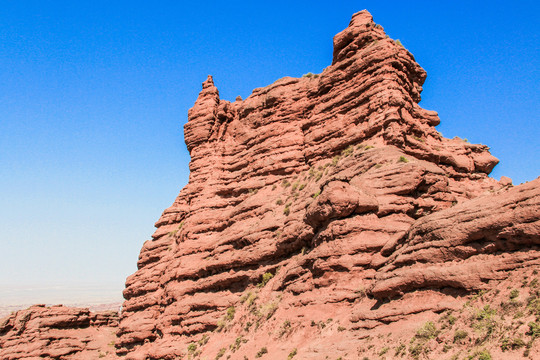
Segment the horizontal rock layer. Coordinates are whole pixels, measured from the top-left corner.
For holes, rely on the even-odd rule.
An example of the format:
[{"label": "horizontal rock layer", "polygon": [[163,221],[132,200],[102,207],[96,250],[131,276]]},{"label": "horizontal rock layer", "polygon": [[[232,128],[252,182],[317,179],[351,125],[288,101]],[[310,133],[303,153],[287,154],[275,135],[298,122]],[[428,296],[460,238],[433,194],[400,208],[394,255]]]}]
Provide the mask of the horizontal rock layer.
[{"label": "horizontal rock layer", "polygon": [[116,358],[114,343],[116,338],[115,334],[118,324],[118,312],[111,311],[92,313],[88,309],[59,306],[47,307],[43,305],[35,305],[27,309],[15,312],[0,321],[0,358],[4,360],[33,359],[94,359],[98,358],[111,359]]}]

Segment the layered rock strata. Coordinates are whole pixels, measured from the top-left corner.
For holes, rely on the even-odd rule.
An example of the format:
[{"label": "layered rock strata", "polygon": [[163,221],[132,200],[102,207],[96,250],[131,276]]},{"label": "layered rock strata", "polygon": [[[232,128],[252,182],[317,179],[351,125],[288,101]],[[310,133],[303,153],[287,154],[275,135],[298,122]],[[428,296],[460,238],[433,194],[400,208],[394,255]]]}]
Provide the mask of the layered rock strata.
[{"label": "layered rock strata", "polygon": [[35,305],[27,309],[15,312],[0,321],[0,359],[4,360],[35,359],[95,359],[99,358],[110,359],[116,358],[114,343],[116,339],[115,333],[118,325],[118,312],[111,311],[92,313],[88,309],[59,306],[47,307],[43,305]]},{"label": "layered rock strata", "polygon": [[354,15],[347,29],[335,36],[332,64],[320,74],[295,78],[285,77],[264,88],[255,89],[246,100],[223,101],[209,75],[185,125],[185,141],[191,156],[189,182],[157,222],[153,239],[143,244],[138,263],[138,271],[127,279],[117,344],[118,354],[130,359],[218,358],[245,359],[272,354],[271,358],[318,359],[337,352],[356,359],[351,352],[372,329],[397,322],[430,318],[445,311],[460,308],[470,294],[493,286],[516,272],[539,266],[540,180],[513,188],[508,181],[498,182],[487,176],[499,160],[490,155],[487,147],[458,139],[445,139],[434,128],[440,122],[436,112],[422,109],[418,104],[426,74],[408,50],[390,38],[365,10]]},{"label": "layered rock strata", "polygon": [[96,358],[155,359],[255,359],[466,358],[473,359],[540,358],[540,179],[514,187],[507,177],[499,182],[487,176],[498,162],[484,146],[442,137],[434,128],[440,122],[436,112],[423,109],[418,105],[426,73],[400,43],[390,39],[365,10],[354,15],[348,27],[334,38],[333,63],[320,74],[281,79],[265,88],[256,89],[246,100],[222,101],[211,77],[206,80],[185,126],[185,141],[191,156],[189,182],[159,219],[152,239],[144,243],[138,262],[138,270],[127,279],[119,326],[114,315],[95,315],[83,309],[34,307],[11,315],[0,323],[0,359],[91,359]]}]

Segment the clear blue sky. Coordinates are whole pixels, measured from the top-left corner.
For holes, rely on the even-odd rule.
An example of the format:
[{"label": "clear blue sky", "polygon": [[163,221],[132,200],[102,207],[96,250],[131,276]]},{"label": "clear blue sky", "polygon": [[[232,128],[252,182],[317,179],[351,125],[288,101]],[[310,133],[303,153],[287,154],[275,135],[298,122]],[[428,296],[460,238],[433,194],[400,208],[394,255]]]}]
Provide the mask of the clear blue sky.
[{"label": "clear blue sky", "polygon": [[414,1],[333,1],[214,2],[144,1],[20,1],[1,1],[0,24],[0,292],[12,286],[98,283],[121,290],[125,277],[135,271],[138,253],[143,242],[149,238],[163,209],[169,206],[187,180],[189,156],[183,141],[182,127],[207,75],[212,74],[223,99],[233,100],[238,95],[246,98],[253,88],[264,86],[283,76],[299,76],[308,72],[318,73],[332,62],[332,36],[346,27],[353,13],[367,8],[392,38],[401,40],[428,73],[421,106],[438,111],[443,123],[437,128],[447,137],[457,136],[488,145],[501,161],[492,176],[508,175],[517,184],[540,176],[539,73],[539,34],[537,1]]}]

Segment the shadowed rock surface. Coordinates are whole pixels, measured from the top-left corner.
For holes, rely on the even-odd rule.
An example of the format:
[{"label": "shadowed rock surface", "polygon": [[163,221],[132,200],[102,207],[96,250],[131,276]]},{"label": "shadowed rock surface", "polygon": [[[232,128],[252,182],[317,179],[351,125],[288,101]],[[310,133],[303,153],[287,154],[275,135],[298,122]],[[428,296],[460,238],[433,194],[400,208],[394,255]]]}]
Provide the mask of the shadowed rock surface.
[{"label": "shadowed rock surface", "polygon": [[154,237],[143,245],[138,262],[138,271],[127,279],[116,343],[117,355],[129,359],[265,359],[354,359],[370,357],[438,358],[455,356],[481,356],[484,351],[498,358],[539,357],[540,315],[537,267],[540,263],[540,178],[514,188],[507,177],[499,182],[487,176],[499,160],[490,155],[487,146],[442,137],[434,128],[440,122],[436,112],[422,109],[418,104],[426,73],[402,45],[387,37],[366,10],[354,15],[348,28],[335,36],[332,64],[320,74],[281,79],[264,88],[255,89],[246,100],[222,101],[210,75],[206,80],[185,126],[185,141],[191,156],[189,182],[157,222]]}]

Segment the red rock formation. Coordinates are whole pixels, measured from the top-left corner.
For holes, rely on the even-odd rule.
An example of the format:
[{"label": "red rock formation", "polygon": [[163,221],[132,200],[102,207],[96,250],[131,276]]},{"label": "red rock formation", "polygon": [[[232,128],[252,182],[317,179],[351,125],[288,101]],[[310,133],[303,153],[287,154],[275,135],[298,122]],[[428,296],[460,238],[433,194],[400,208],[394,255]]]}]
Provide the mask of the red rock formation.
[{"label": "red rock formation", "polygon": [[[221,99],[211,77],[206,80],[185,126],[186,145],[191,155],[189,182],[157,222],[153,239],[145,243],[138,259],[138,271],[127,279],[123,309],[116,339],[117,354],[127,359],[228,358],[307,359],[381,357],[422,357],[479,356],[488,351],[502,357],[539,356],[540,300],[537,271],[540,260],[540,179],[514,188],[507,177],[498,182],[487,176],[497,162],[486,147],[457,139],[444,139],[434,128],[440,121],[435,112],[422,109],[418,104],[426,74],[405,48],[388,37],[365,10],[354,15],[348,28],[334,37],[333,63],[318,75],[309,74],[301,78],[284,78],[232,103]],[[3,326],[4,332],[27,334],[26,329]],[[3,343],[10,355],[16,353],[11,344]],[[21,314],[9,319],[13,325]]]},{"label": "red rock formation", "polygon": [[25,310],[20,310],[5,318],[0,323],[0,359],[5,360],[32,359],[94,359],[98,358],[111,359],[116,358],[114,343],[116,337],[115,332],[118,325],[118,312],[110,312],[91,313],[88,309],[59,306],[46,307],[42,305],[35,305]]},{"label": "red rock formation", "polygon": [[264,356],[263,347],[274,358],[286,358],[295,348],[300,359],[319,358],[343,353],[353,359],[360,339],[375,327],[428,316],[459,307],[471,292],[484,289],[511,275],[511,271],[539,265],[539,180],[510,190],[507,180],[500,183],[486,176],[499,161],[490,155],[486,146],[443,138],[433,127],[440,122],[436,113],[418,106],[426,74],[406,49],[388,37],[365,10],[354,15],[348,28],[334,37],[333,63],[318,75],[280,79],[268,87],[256,89],[246,100],[222,101],[209,75],[185,125],[185,140],[191,155],[189,183],[157,222],[153,240],[145,242],[139,258],[138,271],[127,279],[122,317],[118,334],[119,354],[131,359],[162,359],[230,356],[239,359]]}]

